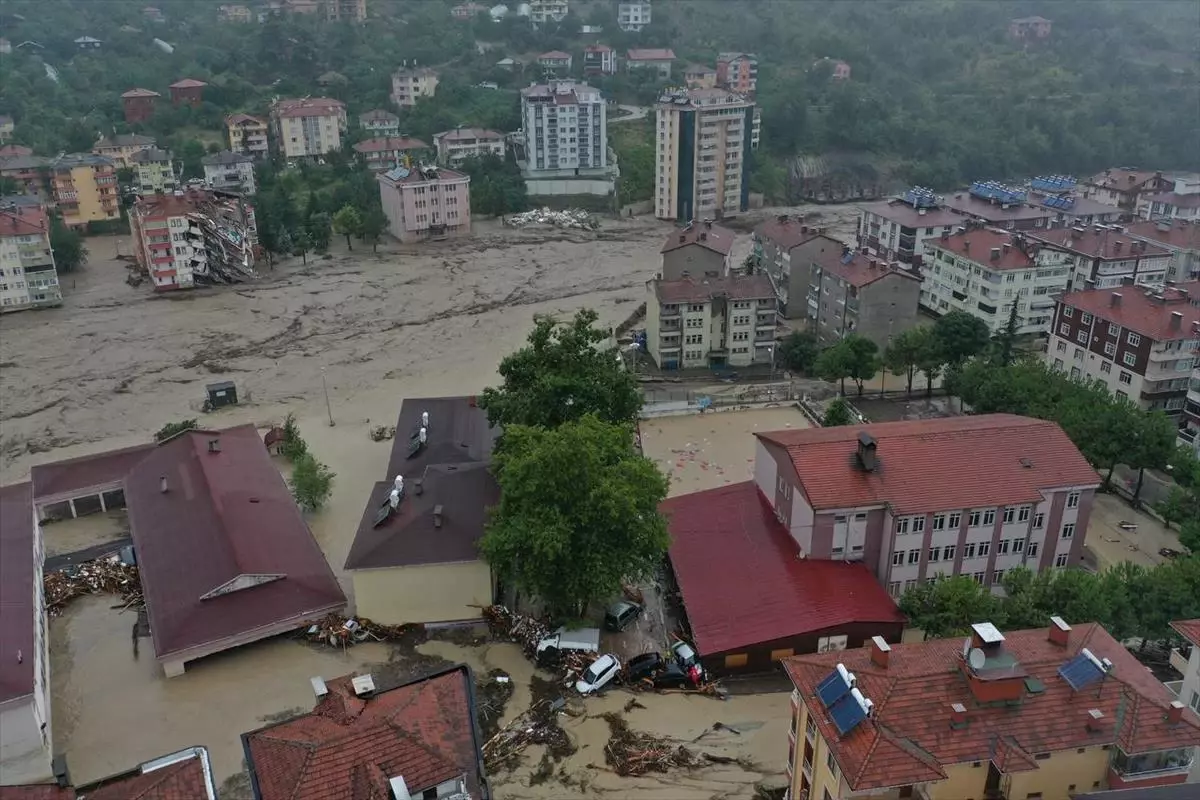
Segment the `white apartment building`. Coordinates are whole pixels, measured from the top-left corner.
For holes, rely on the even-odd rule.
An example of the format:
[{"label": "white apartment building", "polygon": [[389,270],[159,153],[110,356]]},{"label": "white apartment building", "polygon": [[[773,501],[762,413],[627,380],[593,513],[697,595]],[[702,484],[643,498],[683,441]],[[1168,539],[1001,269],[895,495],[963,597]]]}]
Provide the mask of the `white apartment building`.
[{"label": "white apartment building", "polygon": [[743,96],[721,89],[682,89],[662,93],[656,107],[656,147],[655,214],[656,218],[680,221],[715,219],[736,214],[748,208],[749,182],[749,152],[755,126],[755,103]]},{"label": "white apartment building", "polygon": [[1187,174],[1173,177],[1173,186],[1170,191],[1140,197],[1137,216],[1147,220],[1177,220],[1200,221],[1200,174]]},{"label": "white apartment building", "polygon": [[[1200,715],[1200,618],[1191,620],[1173,621],[1169,624],[1176,632],[1185,639],[1190,647],[1190,654],[1184,654],[1188,651],[1172,650],[1170,663],[1184,676],[1177,689],[1168,683],[1168,687],[1175,691],[1180,701],[1194,712]],[[1200,752],[1197,752],[1193,759],[1187,782],[1191,784],[1200,783]]]},{"label": "white apartment building", "polygon": [[1184,413],[1181,420],[1182,424],[1178,441],[1178,445],[1192,448],[1198,458],[1200,458],[1200,358],[1192,371],[1185,400]]},{"label": "white apartment building", "polygon": [[543,84],[534,84],[522,90],[522,119],[526,150],[527,178],[536,177],[540,173],[551,176],[576,174],[580,170],[608,170],[608,161],[606,104],[599,90],[587,84],[570,80],[553,80]]},{"label": "white apartment building", "polygon": [[551,22],[559,22],[565,18],[569,9],[568,0],[528,0],[530,23],[535,27]]},{"label": "white apartment building", "polygon": [[0,313],[33,308],[56,306],[61,304],[62,296],[49,239],[49,222],[45,209],[39,205],[2,205],[0,209]]},{"label": "white apartment building", "polygon": [[1088,228],[1077,226],[1071,228],[1028,232],[1031,240],[1068,255],[1073,271],[1070,288],[1076,290],[1091,286],[1101,289],[1119,287],[1127,283],[1150,286],[1160,286],[1166,281],[1172,262],[1172,252],[1161,246],[1129,236],[1120,226],[1099,224]]},{"label": "white apartment building", "polygon": [[618,12],[617,23],[621,30],[628,32],[640,31],[645,26],[651,24],[652,14],[651,0],[640,0],[635,2],[618,2]]},{"label": "white apartment building", "polygon": [[336,99],[319,97],[314,98],[278,100],[273,104],[270,115],[272,130],[280,153],[287,159],[302,158],[314,158],[342,148],[341,134],[347,130],[347,118],[344,104]]},{"label": "white apartment building", "polygon": [[202,158],[202,163],[205,174],[205,181],[214,189],[237,192],[248,195],[254,194],[256,190],[254,169],[255,159],[248,154],[223,151]]},{"label": "white apartment building", "polygon": [[988,228],[975,228],[953,235],[943,233],[940,237],[927,239],[924,244],[926,259],[922,270],[921,305],[939,314],[957,310],[966,312],[984,321],[993,333],[1003,330],[1007,323],[1013,303],[1017,303],[1018,334],[1039,334],[1047,331],[1052,319],[1056,296],[1067,290],[1072,268],[1068,254],[1039,246],[1021,235]]},{"label": "white apartment building", "polygon": [[648,282],[646,331],[648,351],[662,369],[701,368],[769,363],[773,360],[777,319],[777,301],[769,278],[763,274],[730,276],[666,281],[655,279]]},{"label": "white apartment building", "polygon": [[477,128],[457,128],[435,134],[434,139],[439,163],[447,164],[452,167],[457,167],[468,158],[492,155],[503,158],[505,154],[504,136],[500,132]]},{"label": "white apartment building", "polygon": [[412,108],[420,98],[431,97],[435,96],[439,81],[438,74],[434,69],[403,66],[392,75],[391,101],[400,108]]},{"label": "white apartment building", "polygon": [[868,252],[889,262],[898,262],[905,268],[919,272],[927,257],[925,243],[930,239],[953,233],[955,229],[965,225],[966,220],[954,211],[936,204],[924,206],[923,202],[933,200],[932,196],[915,194],[911,189],[905,196],[861,205],[857,233],[858,245],[867,248]]},{"label": "white apartment building", "polygon": [[1178,219],[1172,220],[1161,219],[1154,221],[1139,221],[1122,227],[1122,231],[1132,239],[1162,247],[1171,254],[1166,280],[1180,282],[1200,279],[1200,222],[1190,222]]}]

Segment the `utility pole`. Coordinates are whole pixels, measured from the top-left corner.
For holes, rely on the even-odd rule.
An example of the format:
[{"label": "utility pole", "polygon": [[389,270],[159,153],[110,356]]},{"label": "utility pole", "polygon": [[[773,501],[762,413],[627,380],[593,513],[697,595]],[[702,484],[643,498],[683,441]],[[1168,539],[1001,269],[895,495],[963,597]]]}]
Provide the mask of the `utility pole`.
[{"label": "utility pole", "polygon": [[332,413],[329,393],[326,376],[326,371],[323,366],[321,369],[321,374],[330,428],[336,425]]}]

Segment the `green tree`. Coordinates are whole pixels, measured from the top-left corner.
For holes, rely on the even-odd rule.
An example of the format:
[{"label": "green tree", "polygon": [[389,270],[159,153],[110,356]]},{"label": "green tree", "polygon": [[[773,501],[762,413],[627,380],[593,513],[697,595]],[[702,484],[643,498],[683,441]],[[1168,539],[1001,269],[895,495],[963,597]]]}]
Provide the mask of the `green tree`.
[{"label": "green tree", "polygon": [[493,424],[554,427],[592,413],[608,423],[632,423],[641,407],[642,400],[635,377],[625,370],[613,351],[603,347],[610,333],[596,327],[597,313],[590,309],[578,311],[570,322],[560,323],[549,317],[537,317],[526,346],[504,358],[499,365],[502,386],[485,389],[479,402]]},{"label": "green tree", "polygon": [[1182,523],[1179,532],[1179,537],[1181,545],[1191,553],[1191,558],[1196,559],[1200,558],[1200,518],[1192,518]]},{"label": "green tree", "polygon": [[968,633],[971,624],[992,619],[996,616],[997,602],[987,589],[967,575],[958,575],[920,583],[906,591],[901,597],[898,604],[900,609],[909,619],[913,627],[923,630],[926,638],[941,638]]},{"label": "green tree", "polygon": [[87,263],[89,254],[81,235],[64,224],[60,218],[56,217],[51,219],[50,242],[56,267],[59,273],[69,273],[74,272]]},{"label": "green tree", "polygon": [[515,424],[505,428],[504,444],[493,461],[502,499],[489,520],[480,550],[495,572],[542,600],[559,617],[580,617],[590,602],[605,599],[620,591],[622,581],[647,576],[661,563],[669,542],[665,521],[658,511],[669,485],[652,461],[635,453],[631,425],[606,423],[592,413],[552,429]]},{"label": "green tree", "polygon": [[840,394],[845,395],[845,379],[851,377],[854,368],[853,355],[843,340],[821,351],[817,358],[814,367],[814,372],[823,380],[831,383],[838,382]]},{"label": "green tree", "polygon": [[960,365],[968,359],[984,352],[990,340],[990,334],[987,324],[980,319],[964,311],[956,310],[944,315],[934,323],[933,332],[939,343],[939,348],[946,364]]},{"label": "green tree", "polygon": [[1020,298],[1018,295],[1010,305],[1010,310],[1004,328],[995,335],[993,343],[996,361],[1002,366],[1007,366],[1011,364],[1016,354],[1018,333],[1020,320],[1018,311]]},{"label": "green tree", "polygon": [[298,505],[306,511],[316,511],[323,507],[330,496],[335,475],[328,467],[320,462],[310,453],[305,453],[295,461],[290,481],[293,496]]},{"label": "green tree", "polygon": [[[874,376],[880,367],[880,362],[877,345],[873,341],[851,333],[828,348],[822,353],[817,362],[817,371],[824,380],[838,379],[842,381],[842,390],[844,394],[844,378],[851,378],[856,382],[858,396],[862,396],[864,389],[864,382]],[[822,359],[828,371],[822,369]]]},{"label": "green tree", "polygon": [[280,447],[280,453],[291,462],[295,463],[308,454],[308,445],[301,435],[294,414],[290,413],[286,417],[282,426],[283,438]]},{"label": "green tree", "polygon": [[1200,521],[1200,495],[1186,488],[1177,485],[1171,487],[1166,498],[1156,504],[1155,509],[1160,515],[1168,526],[1177,523],[1183,523],[1195,519]]},{"label": "green tree", "polygon": [[360,235],[363,227],[363,220],[358,210],[350,205],[344,205],[333,215],[332,224],[334,233],[345,236],[348,250],[352,250],[351,237],[355,235]]},{"label": "green tree", "polygon": [[171,423],[167,423],[154,434],[155,442],[161,442],[185,431],[197,428],[197,420],[193,418]]},{"label": "green tree", "polygon": [[382,209],[377,206],[371,206],[363,216],[362,225],[362,233],[364,240],[371,244],[373,252],[377,252],[378,243],[388,227],[388,219]]},{"label": "green tree", "polygon": [[946,364],[946,358],[943,352],[940,339],[932,331],[924,336],[925,340],[916,364],[917,369],[925,376],[926,386],[926,397],[932,397],[933,385],[945,368]]},{"label": "green tree", "polygon": [[818,356],[819,350],[816,335],[806,331],[793,331],[781,340],[777,352],[782,365],[795,372],[807,373],[812,370]]},{"label": "green tree", "polygon": [[290,233],[292,255],[301,255],[302,260],[302,264],[307,265],[307,254],[313,249],[311,236],[305,228],[299,228]]},{"label": "green tree", "polygon": [[1138,476],[1132,500],[1135,505],[1139,504],[1146,469],[1165,469],[1175,454],[1178,429],[1175,423],[1160,410],[1139,414],[1134,417],[1136,421],[1132,445],[1122,460],[1130,468],[1138,470]]},{"label": "green tree", "polygon": [[854,422],[854,417],[848,404],[843,397],[840,396],[833,399],[827,407],[821,423],[823,427],[831,427],[849,425]]},{"label": "green tree", "polygon": [[889,371],[906,376],[906,393],[911,396],[914,379],[925,353],[935,345],[932,330],[929,326],[918,326],[904,331],[892,339],[882,356],[882,363]]},{"label": "green tree", "polygon": [[180,145],[177,151],[177,156],[182,162],[182,175],[183,179],[204,177],[203,160],[206,154],[205,147],[201,141],[190,139]]},{"label": "green tree", "polygon": [[315,252],[321,253],[328,250],[331,237],[331,222],[329,214],[322,212],[315,212],[306,217],[307,221],[305,227]]}]

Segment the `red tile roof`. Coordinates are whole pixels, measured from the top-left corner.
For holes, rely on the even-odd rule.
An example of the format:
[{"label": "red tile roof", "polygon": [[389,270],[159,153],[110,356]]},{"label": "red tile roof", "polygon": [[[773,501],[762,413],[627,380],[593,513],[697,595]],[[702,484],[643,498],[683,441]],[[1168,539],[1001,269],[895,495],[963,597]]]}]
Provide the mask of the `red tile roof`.
[{"label": "red tile roof", "polygon": [[[1200,280],[1164,288],[1160,294],[1138,286],[1124,286],[1114,289],[1094,289],[1068,293],[1059,299],[1059,303],[1091,313],[1099,319],[1114,323],[1156,341],[1188,340],[1197,337],[1196,325],[1200,325],[1200,307],[1191,304],[1200,300]],[[1172,326],[1172,315],[1177,312],[1182,315],[1178,326]],[[1121,294],[1119,305],[1113,305],[1114,294]]]},{"label": "red tile roof", "polygon": [[1142,200],[1169,204],[1179,208],[1200,208],[1200,193],[1186,194],[1179,194],[1175,192],[1164,193],[1147,196]]},{"label": "red tile roof", "polygon": [[35,619],[34,598],[35,586],[34,542],[35,530],[32,485],[27,482],[0,488],[0,703],[32,694],[34,690],[35,642]]},{"label": "red tile roof", "polygon": [[[960,672],[962,640],[954,638],[891,646],[887,668],[872,664],[868,648],[832,653],[794,656],[782,662],[853,792],[937,780],[949,765],[978,761],[1002,760],[1006,772],[1036,769],[1036,754],[1115,744],[1129,754],[1200,744],[1200,717],[1186,709],[1181,723],[1170,725],[1163,714],[1175,696],[1097,623],[1084,623],[1071,630],[1065,647],[1049,641],[1047,628],[1006,633],[1002,647],[1045,689],[1040,694],[1025,692],[1021,704],[977,703]],[[859,691],[874,702],[873,716],[840,737],[814,690],[839,662],[856,675]],[[1057,674],[1059,667],[1086,648],[1115,665],[1107,679],[1077,693]],[[967,708],[967,724],[961,728],[950,727],[950,705],[959,702]],[[1087,728],[1090,709],[1099,709],[1106,729],[1093,733]]]},{"label": "red tile roof", "polygon": [[775,299],[775,292],[768,276],[762,273],[749,276],[733,275],[716,278],[707,278],[699,281],[692,279],[669,281],[654,280],[655,295],[660,303],[672,304],[707,301],[717,296],[725,296],[733,300],[764,299]]},{"label": "red tile roof", "polygon": [[428,144],[419,139],[407,137],[377,137],[358,142],[352,146],[355,151],[361,153],[380,153],[421,149],[428,149]]},{"label": "red tile roof", "polygon": [[31,156],[33,152],[32,148],[14,144],[0,145],[0,158],[8,158],[16,156]]},{"label": "red tile roof", "polygon": [[1121,191],[1140,189],[1147,183],[1157,178],[1161,178],[1161,173],[1155,171],[1117,168],[1104,171],[1093,176],[1087,180],[1085,184]]},{"label": "red tile roof", "polygon": [[40,206],[18,206],[11,211],[0,209],[0,237],[44,234],[48,232],[48,218],[45,210]]},{"label": "red tile roof", "polygon": [[465,127],[441,132],[434,135],[435,140],[439,141],[443,140],[451,142],[471,139],[497,141],[503,139],[503,134],[492,130]]},{"label": "red tile roof", "polygon": [[177,89],[190,88],[197,88],[204,87],[208,85],[206,82],[194,79],[186,78],[170,84],[169,88]]},{"label": "red tile roof", "polygon": [[778,639],[864,622],[902,623],[904,618],[874,576],[863,564],[798,559],[796,546],[752,481],[671,498],[661,504],[671,533],[670,558],[683,598],[697,648],[707,656]]},{"label": "red tile roof", "polygon": [[483,775],[475,717],[472,676],[469,667],[461,665],[395,688],[381,688],[365,699],[354,696],[349,675],[327,682],[328,693],[311,713],[242,735],[255,795],[260,800],[375,800],[389,796],[388,779],[400,776],[415,796],[437,784],[465,776],[471,797],[480,797],[487,778]]},{"label": "red tile roof", "polygon": [[[217,800],[212,775],[212,767],[207,750],[203,748],[196,748],[157,759],[125,774],[106,779],[87,786],[79,787],[80,796],[85,800]],[[167,762],[160,766],[157,761]]]},{"label": "red tile roof", "polygon": [[280,117],[328,116],[344,112],[345,104],[338,100],[330,98],[318,97],[317,98],[287,99],[277,101],[273,107],[274,113]]},{"label": "red tile roof", "polygon": [[570,54],[560,51],[549,51],[538,56],[538,60],[567,60],[571,59]]},{"label": "red tile roof", "polygon": [[226,118],[226,125],[240,125],[251,124],[264,125],[267,123],[263,119],[243,113],[235,113]]},{"label": "red tile roof", "polygon": [[1042,242],[1048,246],[1092,258],[1103,260],[1123,260],[1170,255],[1169,251],[1155,244],[1146,244],[1144,248],[1135,252],[1131,247],[1133,240],[1128,235],[1116,230],[1110,230],[1106,227],[1098,229],[1094,226],[1082,232],[1069,228],[1043,232],[1030,231],[1026,232],[1029,238]]},{"label": "red tile roof", "polygon": [[[293,623],[297,625],[343,606],[346,598],[253,425],[245,425],[221,431],[190,431],[153,448],[124,479],[130,529],[139,564],[153,641],[158,659],[262,629]],[[280,579],[202,599],[205,595],[244,576],[283,575]],[[219,452],[210,452],[210,441],[219,442]],[[166,477],[168,492],[161,492],[161,478]]]},{"label": "red tile roof", "polygon": [[6,786],[0,786],[0,800],[76,800],[76,792],[72,787],[60,788],[53,784],[40,784],[38,785]]},{"label": "red tile roof", "polygon": [[81,496],[102,487],[107,488],[119,486],[132,467],[154,448],[154,444],[141,444],[97,454],[32,466],[31,477],[35,499],[40,503],[52,498]]},{"label": "red tile roof", "polygon": [[[1132,237],[1150,240],[1166,248],[1174,248],[1200,250],[1200,222],[1175,221],[1143,221],[1126,226],[1127,233]],[[1166,227],[1166,230],[1160,229],[1160,225]]]},{"label": "red tile roof", "polygon": [[910,280],[920,282],[921,278],[909,272],[890,268],[886,260],[851,250],[845,245],[828,237],[819,237],[828,240],[829,246],[823,247],[813,260],[823,270],[844,280],[852,286],[862,288],[890,276],[900,280]]},{"label": "red tile roof", "polygon": [[1057,212],[1047,207],[1033,206],[1022,203],[1006,204],[988,201],[970,194],[966,189],[945,197],[945,206],[962,214],[997,223],[1020,220],[1050,220],[1055,218]]},{"label": "red tile roof", "polygon": [[123,98],[137,98],[160,97],[160,94],[151,90],[140,88],[135,88],[125,92],[120,96]]},{"label": "red tile roof", "polygon": [[1200,619],[1194,619],[1190,620],[1185,620],[1173,621],[1169,623],[1172,628],[1184,638],[1192,644],[1196,646],[1200,646]]},{"label": "red tile roof", "polygon": [[727,256],[731,251],[736,234],[732,230],[713,224],[700,223],[690,225],[685,228],[676,230],[669,235],[659,253],[665,253],[694,244]]},{"label": "red tile roof", "polygon": [[924,215],[917,209],[897,199],[858,205],[862,211],[874,214],[905,227],[918,228],[930,227],[937,228],[948,226],[960,226],[963,222],[963,216],[947,208],[926,209]]},{"label": "red tile roof", "polygon": [[[460,396],[454,397],[408,398],[402,403],[385,478],[390,483],[397,474],[411,480],[421,476],[429,465],[488,462],[500,430],[489,425],[486,412],[477,405],[473,397]],[[407,457],[411,436],[420,430],[422,414],[427,412],[430,416],[426,447],[413,458]]]},{"label": "red tile roof", "polygon": [[[984,415],[757,433],[760,440],[785,448],[796,470],[800,485],[814,510],[888,504],[896,514],[988,507],[1041,502],[1044,490],[1061,487],[1099,485],[1099,476],[1056,423],[1006,414]],[[858,433],[867,432],[877,442],[878,469],[866,473],[857,465]]]},{"label": "red tile roof", "polygon": [[676,57],[672,49],[666,48],[636,48],[628,50],[627,55],[627,59],[631,61],[653,61],[674,60]]},{"label": "red tile roof", "polygon": [[[1033,249],[1018,247],[1013,236],[1006,232],[984,228],[951,235],[946,238],[931,238],[924,241],[927,249],[936,248],[949,252],[978,264],[989,270],[998,271],[1036,268],[1036,263],[1026,250]],[[998,257],[993,257],[993,249],[999,249]]]},{"label": "red tile roof", "polygon": [[588,45],[584,47],[584,52],[593,53],[599,53],[612,52],[612,48],[603,44],[594,44],[592,45]]},{"label": "red tile roof", "polygon": [[783,220],[778,217],[772,217],[763,222],[754,231],[760,238],[768,240],[776,246],[785,250],[789,250],[817,236],[818,228],[809,226],[803,223],[801,219],[789,217]]}]

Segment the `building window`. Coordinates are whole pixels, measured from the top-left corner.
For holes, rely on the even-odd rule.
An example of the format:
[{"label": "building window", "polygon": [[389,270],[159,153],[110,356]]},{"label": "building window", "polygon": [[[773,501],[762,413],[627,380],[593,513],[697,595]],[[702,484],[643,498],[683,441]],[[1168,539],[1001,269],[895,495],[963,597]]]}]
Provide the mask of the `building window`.
[{"label": "building window", "polygon": [[899,550],[893,553],[892,562],[893,566],[898,566],[903,565],[905,557],[905,551]]},{"label": "building window", "polygon": [[1064,306],[1062,310],[1062,316],[1069,318],[1073,317],[1073,308],[1068,306]]},{"label": "building window", "polygon": [[1081,343],[1086,343],[1088,340],[1088,334],[1086,330],[1081,330],[1077,332],[1077,341]]},{"label": "building window", "polygon": [[1106,342],[1104,346],[1104,351],[1105,355],[1111,357],[1115,355],[1116,349],[1116,344],[1113,342]]},{"label": "building window", "polygon": [[1010,547],[1010,540],[1004,539],[998,541],[998,555],[1003,555],[1008,554]]},{"label": "building window", "polygon": [[996,517],[996,513],[995,509],[989,509],[983,512],[983,523],[984,527],[993,525]]},{"label": "building window", "polygon": [[1137,359],[1136,354],[1132,352],[1126,351],[1123,355],[1122,359],[1124,364],[1131,367],[1135,365]]},{"label": "building window", "polygon": [[1021,506],[1018,510],[1018,522],[1024,522],[1028,521],[1032,510],[1030,506]]},{"label": "building window", "polygon": [[910,521],[908,517],[901,517],[896,520],[896,527],[895,532],[900,535],[907,534],[909,530],[909,523]]},{"label": "building window", "polygon": [[1068,493],[1066,500],[1066,508],[1077,508],[1079,504],[1081,496],[1080,492],[1076,491]]},{"label": "building window", "polygon": [[969,527],[977,527],[980,525],[982,513],[979,511],[971,511],[969,514],[969,521],[968,523]]},{"label": "building window", "polygon": [[964,547],[964,554],[963,558],[966,559],[974,558],[976,555],[976,543],[967,543]]},{"label": "building window", "polygon": [[923,532],[925,528],[925,516],[916,516],[912,518],[911,529],[913,533]]},{"label": "building window", "polygon": [[939,547],[931,547],[929,553],[929,562],[937,562],[940,560],[941,548]]},{"label": "building window", "polygon": [[920,549],[913,549],[908,552],[908,558],[907,560],[909,565],[915,564],[919,563],[920,555]]},{"label": "building window", "polygon": [[1059,340],[1056,344],[1056,351],[1061,353],[1066,352],[1067,346],[1066,341]]},{"label": "building window", "polygon": [[994,583],[1000,583],[1005,571],[1000,569],[993,570],[992,579]]},{"label": "building window", "polygon": [[1075,523],[1067,523],[1063,525],[1061,533],[1061,539],[1069,539],[1073,538],[1075,527]]},{"label": "building window", "polygon": [[1056,567],[1066,567],[1068,562],[1068,554],[1060,554],[1056,556],[1054,563]]},{"label": "building window", "polygon": [[979,584],[984,584],[984,577],[985,573],[982,571],[975,572],[970,576]]},{"label": "building window", "polygon": [[1038,542],[1030,542],[1026,549],[1026,558],[1032,558],[1036,556],[1038,551]]},{"label": "building window", "polygon": [[1015,518],[1015,514],[1016,510],[1015,507],[1005,507],[1003,510],[1003,523],[1007,524],[1013,522]]},{"label": "building window", "polygon": [[948,526],[950,530],[958,529],[961,524],[961,512],[954,512],[949,515],[949,521]]},{"label": "building window", "polygon": [[832,750],[830,750],[827,755],[827,766],[835,782],[838,781],[840,775],[836,761],[834,758]]},{"label": "building window", "polygon": [[1132,375],[1128,372],[1122,371],[1119,376],[1119,382],[1122,384],[1127,385],[1131,384],[1132,379]]},{"label": "building window", "polygon": [[1069,324],[1063,322],[1060,326],[1060,334],[1065,337],[1070,335],[1070,329]]},{"label": "building window", "polygon": [[942,560],[947,561],[953,561],[956,553],[956,545],[947,545],[943,547]]},{"label": "building window", "polygon": [[1012,542],[1012,550],[1014,554],[1021,554],[1024,548],[1024,539],[1013,539]]},{"label": "building window", "polygon": [[1140,345],[1140,335],[1132,332],[1129,332],[1127,336],[1127,341],[1130,346],[1136,347]]},{"label": "building window", "polygon": [[990,542],[980,542],[978,544],[977,555],[980,557],[987,557],[990,553]]},{"label": "building window", "polygon": [[888,591],[890,596],[895,597],[900,597],[900,589],[901,585],[899,581],[893,581],[888,584]]},{"label": "building window", "polygon": [[1092,314],[1086,312],[1081,315],[1081,323],[1085,325],[1090,325],[1092,321]]},{"label": "building window", "polygon": [[1105,361],[1100,364],[1100,371],[1105,374],[1111,373],[1112,363],[1107,361]]},{"label": "building window", "polygon": [[945,529],[946,518],[946,514],[935,514],[932,519],[932,531],[940,531]]}]

